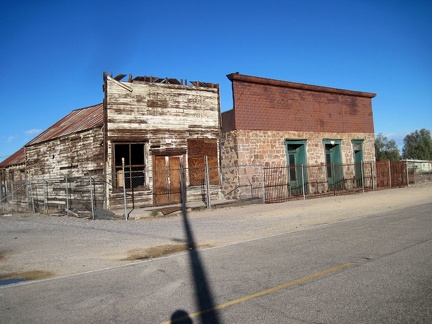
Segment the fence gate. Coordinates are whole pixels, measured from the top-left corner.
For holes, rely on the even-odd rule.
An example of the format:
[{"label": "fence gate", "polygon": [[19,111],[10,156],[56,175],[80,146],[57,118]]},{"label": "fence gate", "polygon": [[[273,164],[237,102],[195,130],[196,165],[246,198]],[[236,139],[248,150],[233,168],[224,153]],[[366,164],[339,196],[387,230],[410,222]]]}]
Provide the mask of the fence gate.
[{"label": "fence gate", "polygon": [[407,185],[407,178],[406,161],[383,161],[381,162],[376,162],[377,188],[401,187]]},{"label": "fence gate", "polygon": [[289,196],[288,195],[289,192],[288,187],[289,186],[288,181],[287,168],[283,167],[272,167],[268,168],[264,168],[264,177],[265,199],[265,203],[273,203],[282,202],[287,200]]}]

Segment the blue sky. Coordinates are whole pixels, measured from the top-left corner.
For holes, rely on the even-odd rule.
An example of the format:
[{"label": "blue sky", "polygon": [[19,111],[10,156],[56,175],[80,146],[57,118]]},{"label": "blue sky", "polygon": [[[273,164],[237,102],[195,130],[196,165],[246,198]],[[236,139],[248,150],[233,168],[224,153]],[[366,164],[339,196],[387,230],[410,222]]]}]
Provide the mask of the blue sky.
[{"label": "blue sky", "polygon": [[399,0],[307,1],[234,1],[180,1],[176,0],[82,1],[12,1],[0,0],[0,161],[15,152],[37,135],[74,109],[90,106],[103,101],[102,78],[103,71],[119,74],[146,75],[220,83],[222,112],[232,108],[231,82],[225,76],[232,72],[309,84],[376,93],[373,103],[375,132],[396,140],[402,150],[402,139],[407,133],[424,128],[432,130],[432,0],[405,1]]}]

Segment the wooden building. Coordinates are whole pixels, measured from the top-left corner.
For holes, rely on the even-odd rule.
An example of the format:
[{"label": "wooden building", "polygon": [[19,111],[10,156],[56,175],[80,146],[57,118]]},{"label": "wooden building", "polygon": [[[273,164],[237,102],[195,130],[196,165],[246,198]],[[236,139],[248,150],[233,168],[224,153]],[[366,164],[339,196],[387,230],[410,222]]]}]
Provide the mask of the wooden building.
[{"label": "wooden building", "polygon": [[[22,157],[21,172],[32,184],[32,205],[37,207],[49,205],[49,209],[74,209],[71,205],[67,206],[67,197],[75,195],[73,201],[82,201],[81,207],[76,205],[75,209],[88,208],[89,201],[96,201],[96,207],[112,209],[123,208],[125,187],[128,206],[136,207],[181,203],[180,176],[180,166],[185,169],[186,201],[203,200],[203,188],[205,173],[205,165],[214,167],[210,173],[211,190],[218,195],[219,140],[221,129],[219,95],[219,85],[210,83],[179,81],[174,79],[128,75],[127,81],[122,81],[126,75],[110,76],[104,72],[103,80],[104,103],[74,110],[28,143],[20,152]],[[13,177],[11,161],[4,161],[1,174],[4,179]]]},{"label": "wooden building", "polygon": [[[130,75],[127,82],[120,81],[127,75],[120,75],[113,78],[104,73],[104,112],[105,126],[104,130],[105,156],[105,173],[112,174],[111,182],[114,188],[125,187],[133,193],[136,206],[161,205],[181,202],[180,181],[180,164],[186,169],[187,201],[195,199],[202,200],[202,187],[204,179],[205,156],[209,165],[217,167],[219,162],[220,113],[219,86],[216,84],[192,81],[188,86],[187,82],[174,79],[139,76],[134,78]],[[109,207],[120,206],[122,195],[114,190],[110,190]],[[217,169],[211,173],[212,183],[218,183]],[[121,176],[124,165],[126,177]]]},{"label": "wooden building", "polygon": [[4,204],[13,200],[13,206],[8,206],[12,209],[19,210],[27,206],[25,180],[26,182],[25,163],[25,153],[24,148],[22,148],[1,162],[0,163],[0,201]]}]

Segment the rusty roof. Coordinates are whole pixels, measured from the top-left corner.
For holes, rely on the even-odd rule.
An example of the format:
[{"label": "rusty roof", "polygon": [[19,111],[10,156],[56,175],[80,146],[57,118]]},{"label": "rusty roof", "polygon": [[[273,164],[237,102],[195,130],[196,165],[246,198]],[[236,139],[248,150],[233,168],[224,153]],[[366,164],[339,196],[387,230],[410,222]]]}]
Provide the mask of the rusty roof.
[{"label": "rusty roof", "polygon": [[24,164],[25,162],[25,153],[24,148],[22,148],[16,152],[0,163],[0,167],[8,167],[8,166]]},{"label": "rusty roof", "polygon": [[67,135],[78,132],[94,128],[103,126],[103,104],[101,103],[96,105],[74,110],[63,118],[50,127],[24,146],[30,146],[35,144],[44,142]]}]

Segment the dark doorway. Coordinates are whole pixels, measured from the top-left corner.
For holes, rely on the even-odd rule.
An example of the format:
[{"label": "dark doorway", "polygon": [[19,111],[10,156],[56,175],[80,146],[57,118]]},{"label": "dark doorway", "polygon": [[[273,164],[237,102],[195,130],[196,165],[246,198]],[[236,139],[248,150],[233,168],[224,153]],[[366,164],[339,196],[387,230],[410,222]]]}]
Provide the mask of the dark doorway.
[{"label": "dark doorway", "polygon": [[325,145],[325,149],[326,167],[328,183],[329,190],[340,190],[344,189],[343,175],[343,171],[341,155],[341,146],[340,140],[324,140],[323,143]]},{"label": "dark doorway", "polygon": [[357,187],[361,187],[363,182],[362,177],[362,172],[363,152],[363,141],[361,140],[356,140],[352,141],[353,146],[354,162],[355,178],[355,182]]}]

